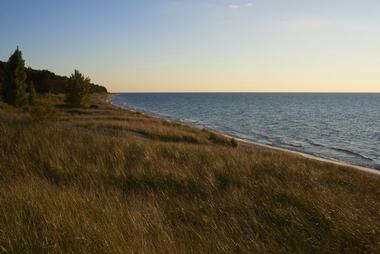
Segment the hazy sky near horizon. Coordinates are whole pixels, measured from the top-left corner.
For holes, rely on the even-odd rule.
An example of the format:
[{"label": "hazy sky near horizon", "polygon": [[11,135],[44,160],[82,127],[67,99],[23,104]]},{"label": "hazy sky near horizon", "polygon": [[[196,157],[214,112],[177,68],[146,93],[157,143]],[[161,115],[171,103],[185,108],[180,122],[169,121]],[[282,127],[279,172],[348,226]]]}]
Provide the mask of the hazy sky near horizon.
[{"label": "hazy sky near horizon", "polygon": [[69,75],[75,68],[91,77],[92,81],[106,86],[113,92],[313,92],[380,92],[380,0],[175,0],[140,0],[136,1],[122,0],[68,0],[64,1],[52,0],[0,1],[0,59],[5,61],[18,44],[22,48],[27,65],[39,69],[48,69],[62,75]]}]

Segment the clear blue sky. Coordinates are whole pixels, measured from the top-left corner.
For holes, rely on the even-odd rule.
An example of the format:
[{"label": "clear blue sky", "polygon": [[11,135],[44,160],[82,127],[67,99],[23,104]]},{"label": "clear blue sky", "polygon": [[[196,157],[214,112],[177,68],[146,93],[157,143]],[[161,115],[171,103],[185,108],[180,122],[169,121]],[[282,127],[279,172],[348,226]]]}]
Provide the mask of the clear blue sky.
[{"label": "clear blue sky", "polygon": [[34,0],[0,1],[0,14],[1,33],[0,40],[0,59],[5,60],[18,44],[23,51],[27,65],[51,70],[59,74],[68,75],[76,68],[92,78],[94,82],[104,84],[112,91],[304,91],[359,91],[380,92],[380,0],[374,0],[176,0],[140,0],[136,1],[118,0]]}]

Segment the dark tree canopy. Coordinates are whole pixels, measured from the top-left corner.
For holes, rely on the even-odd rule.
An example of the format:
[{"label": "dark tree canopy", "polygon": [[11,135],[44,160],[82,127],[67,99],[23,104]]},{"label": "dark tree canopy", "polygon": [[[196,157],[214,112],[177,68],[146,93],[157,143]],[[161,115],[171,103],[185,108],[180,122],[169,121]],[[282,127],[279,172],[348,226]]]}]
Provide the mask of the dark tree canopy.
[{"label": "dark tree canopy", "polygon": [[21,51],[17,48],[11,56],[5,66],[4,74],[4,79],[2,93],[4,101],[8,103],[17,107],[23,106],[27,103],[26,92],[26,83],[27,75],[25,69],[25,63],[22,57]]},{"label": "dark tree canopy", "polygon": [[[42,94],[51,93],[55,94],[66,93],[66,89],[69,82],[69,78],[64,76],[60,76],[50,71],[46,70],[35,70],[31,68],[26,68],[27,82],[33,81],[35,88],[36,92]],[[90,83],[90,93],[107,93],[107,89],[105,87],[95,84]],[[5,70],[6,63],[0,61],[0,85],[1,83],[1,77],[5,75],[1,73]]]},{"label": "dark tree canopy", "polygon": [[[34,81],[36,91],[39,93],[52,93],[57,94],[62,93],[66,93],[69,82],[69,78],[68,77],[56,75],[56,74],[47,70],[36,70],[29,68],[27,70],[28,80]],[[90,93],[107,93],[107,89],[102,86],[90,83]]]},{"label": "dark tree canopy", "polygon": [[56,75],[53,73],[49,71],[45,70],[34,70],[28,67],[27,71],[28,77],[28,82],[33,81],[34,85],[35,83],[35,88],[38,92],[43,94],[48,93],[53,93],[57,94],[60,93],[64,93],[66,90],[68,79],[67,77],[63,77]]}]

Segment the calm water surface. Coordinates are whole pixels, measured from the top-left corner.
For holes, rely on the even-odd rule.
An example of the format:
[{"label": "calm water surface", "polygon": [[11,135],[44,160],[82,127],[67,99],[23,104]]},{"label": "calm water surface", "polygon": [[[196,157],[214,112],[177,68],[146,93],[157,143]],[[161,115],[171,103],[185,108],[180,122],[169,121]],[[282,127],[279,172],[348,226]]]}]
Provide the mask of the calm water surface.
[{"label": "calm water surface", "polygon": [[241,138],[310,154],[325,158],[334,159],[369,167],[380,169],[380,94],[268,94],[246,93],[223,93],[165,94],[129,93],[116,95],[113,99],[113,103],[123,107],[142,111],[174,119],[190,122],[199,126],[206,127],[222,131]]}]

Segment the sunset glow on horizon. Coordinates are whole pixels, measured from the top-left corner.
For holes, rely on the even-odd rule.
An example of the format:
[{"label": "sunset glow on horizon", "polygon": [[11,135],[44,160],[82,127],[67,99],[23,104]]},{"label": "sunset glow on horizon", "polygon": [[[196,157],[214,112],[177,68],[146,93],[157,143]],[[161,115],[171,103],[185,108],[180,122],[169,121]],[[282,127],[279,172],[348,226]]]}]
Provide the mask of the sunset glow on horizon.
[{"label": "sunset glow on horizon", "polygon": [[0,60],[5,61],[18,44],[21,48],[27,65],[37,69],[48,69],[60,75],[69,75],[76,69],[91,77],[92,81],[105,86],[112,92],[380,92],[380,1],[370,0],[357,1],[327,0],[214,0],[98,1],[85,0],[81,1],[28,1],[0,2],[0,19],[3,29],[0,39]]}]

